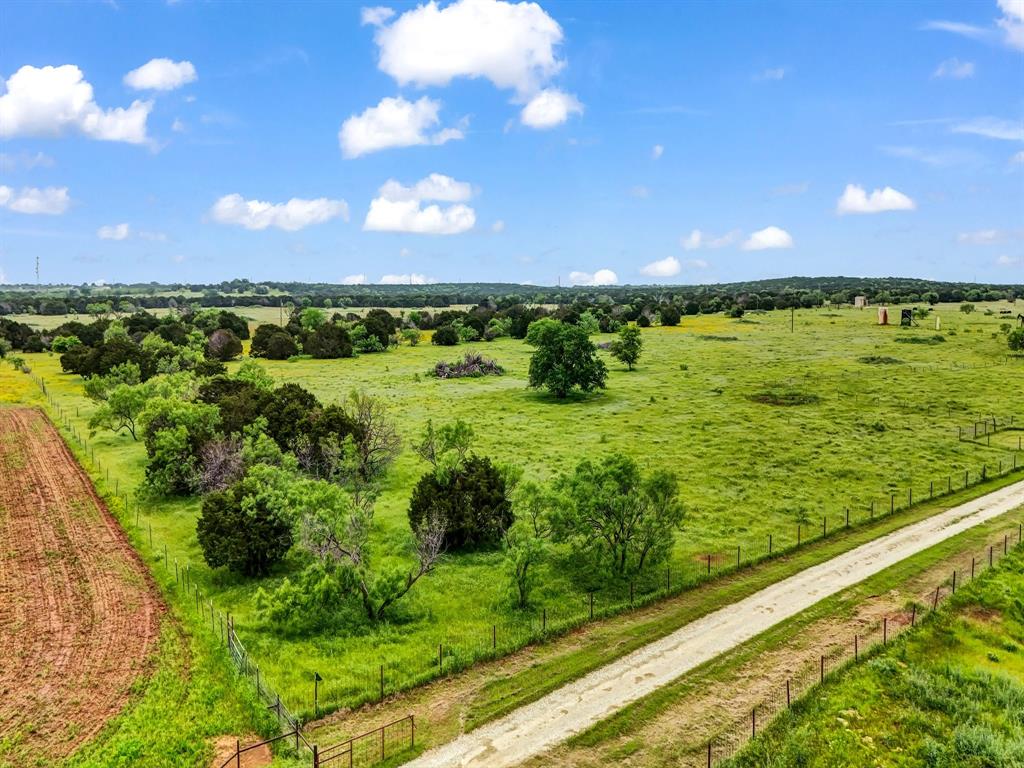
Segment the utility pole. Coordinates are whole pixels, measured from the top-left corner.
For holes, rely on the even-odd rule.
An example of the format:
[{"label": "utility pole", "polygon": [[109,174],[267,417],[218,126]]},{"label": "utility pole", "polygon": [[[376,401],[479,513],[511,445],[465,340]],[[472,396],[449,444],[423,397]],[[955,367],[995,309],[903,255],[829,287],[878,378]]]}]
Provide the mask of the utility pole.
[{"label": "utility pole", "polygon": [[35,271],[37,286],[38,287],[40,283],[39,262],[39,258],[38,254],[35,258]]}]

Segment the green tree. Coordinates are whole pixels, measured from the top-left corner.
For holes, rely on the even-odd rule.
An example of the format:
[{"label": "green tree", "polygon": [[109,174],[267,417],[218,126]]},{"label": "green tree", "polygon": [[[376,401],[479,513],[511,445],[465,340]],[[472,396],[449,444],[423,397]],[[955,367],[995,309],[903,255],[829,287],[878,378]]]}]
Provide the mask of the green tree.
[{"label": "green tree", "polygon": [[287,501],[276,472],[268,472],[257,466],[241,480],[224,491],[208,494],[203,501],[201,514],[196,525],[197,537],[206,562],[211,568],[224,567],[233,572],[252,577],[265,575],[286,555],[293,542],[293,525],[287,514]]},{"label": "green tree", "polygon": [[529,386],[534,388],[545,387],[557,398],[564,398],[575,388],[587,393],[598,388],[604,388],[607,372],[604,362],[597,357],[597,350],[584,329],[545,317],[531,324],[526,337],[527,343],[535,347],[529,366]]},{"label": "green tree", "polygon": [[594,563],[618,577],[637,573],[664,560],[671,551],[676,530],[682,525],[684,510],[678,495],[678,480],[672,472],[656,470],[643,477],[634,459],[612,453],[597,463],[587,459],[578,464],[573,474],[561,476],[555,484],[564,501],[552,513],[552,527],[555,540],[569,543],[575,552],[593,559]]},{"label": "green tree", "polygon": [[1024,327],[1020,327],[1010,332],[1007,337],[1008,346],[1010,350],[1018,352],[1024,352]]},{"label": "green tree", "polygon": [[200,452],[203,446],[215,436],[219,423],[219,412],[216,406],[203,403],[194,403],[172,396],[151,398],[139,418],[149,459],[146,468],[146,483],[154,491],[167,495],[193,493],[198,486],[201,465]]},{"label": "green tree", "polygon": [[81,340],[76,336],[71,335],[67,336],[55,336],[51,342],[51,350],[55,353],[63,353],[72,348],[82,345]]},{"label": "green tree", "polygon": [[303,350],[317,359],[331,359],[353,357],[353,344],[348,332],[344,327],[333,323],[327,323],[322,325],[307,337]]},{"label": "green tree", "polygon": [[973,303],[962,303],[959,308],[962,313],[967,314],[973,313],[975,311],[975,307]]},{"label": "green tree", "polygon": [[101,405],[90,417],[89,426],[94,435],[96,428],[108,429],[116,433],[127,430],[133,439],[137,441],[136,422],[148,399],[147,385],[118,384],[108,391]]},{"label": "green tree", "polygon": [[305,331],[310,332],[317,330],[327,322],[327,316],[322,310],[312,307],[306,307],[301,312],[299,317],[301,326]]},{"label": "green tree", "polygon": [[628,370],[632,370],[639,358],[643,347],[643,342],[640,327],[633,325],[624,325],[619,331],[619,338],[612,342],[610,349],[611,355],[628,366]]}]

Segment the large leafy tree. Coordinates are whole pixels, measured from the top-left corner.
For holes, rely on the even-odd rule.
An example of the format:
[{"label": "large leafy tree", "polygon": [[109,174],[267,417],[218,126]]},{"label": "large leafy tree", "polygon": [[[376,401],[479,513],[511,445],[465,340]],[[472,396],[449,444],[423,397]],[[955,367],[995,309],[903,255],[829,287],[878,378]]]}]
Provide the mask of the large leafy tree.
[{"label": "large leafy tree", "polygon": [[595,345],[591,342],[585,329],[545,317],[531,324],[526,338],[528,343],[535,347],[529,366],[529,385],[535,388],[546,387],[556,398],[564,398],[575,389],[587,392],[604,387],[608,369],[598,357]]},{"label": "large leafy tree", "polygon": [[563,499],[552,511],[552,530],[556,540],[569,543],[575,551],[593,559],[594,563],[618,577],[634,574],[665,559],[670,552],[676,531],[682,523],[684,510],[678,495],[678,481],[673,473],[657,469],[644,477],[634,459],[618,454],[610,454],[599,461],[585,460],[579,463],[572,474],[562,476],[555,484]]}]

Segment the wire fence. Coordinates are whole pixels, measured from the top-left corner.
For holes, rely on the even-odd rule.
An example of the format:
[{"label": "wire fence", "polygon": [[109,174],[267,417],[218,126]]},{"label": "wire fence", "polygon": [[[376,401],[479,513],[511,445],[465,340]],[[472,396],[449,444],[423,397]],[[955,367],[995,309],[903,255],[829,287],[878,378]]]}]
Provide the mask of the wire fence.
[{"label": "wire fence", "polygon": [[[1024,431],[1024,422],[1017,422],[1014,416],[999,418],[993,415],[980,420],[975,420],[969,427],[958,426],[958,440],[963,441],[971,441],[980,442],[984,439],[985,445],[990,445],[990,439],[993,434],[1010,430]],[[1021,444],[1019,436],[1017,450],[1021,450]]]},{"label": "wire fence", "polygon": [[1021,547],[1024,527],[1020,522],[1012,529],[1008,529],[996,540],[970,557],[969,564],[966,558],[924,599],[913,601],[900,612],[884,616],[865,632],[855,634],[846,642],[834,644],[821,650],[816,656],[808,658],[796,673],[786,678],[783,684],[774,686],[764,698],[751,708],[749,714],[735,719],[705,744],[704,748],[679,765],[685,768],[700,768],[729,763],[744,747],[798,700],[810,694],[836,674],[887,646],[898,637],[928,620],[957,590],[998,565],[999,561],[1014,549]]},{"label": "wire fence", "polygon": [[280,732],[291,734],[295,741],[284,740],[294,749],[314,747],[302,732],[302,723],[344,708],[354,708],[463,670],[478,663],[500,658],[531,644],[548,641],[589,623],[643,607],[770,559],[789,555],[808,545],[910,509],[917,504],[959,492],[993,478],[1024,470],[1017,451],[987,461],[979,467],[879,496],[856,508],[850,506],[822,515],[820,522],[808,517],[795,523],[790,530],[715,548],[703,554],[675,558],[661,569],[561,600],[559,604],[521,613],[491,625],[488,632],[453,632],[445,628],[432,643],[423,643],[397,657],[381,657],[379,663],[314,675],[306,701],[284,700],[240,641],[233,616],[216,606],[193,580],[191,564],[169,559],[167,544],[154,541],[152,523],[142,520],[142,506],[125,490],[122,494],[118,478],[96,456],[95,448],[71,420],[71,409],[62,406],[47,390],[44,378],[32,376],[65,430],[91,465],[95,478],[104,483],[109,495],[123,507],[124,519],[130,523],[133,510],[138,537],[168,574],[173,568],[176,587],[192,602],[200,620],[226,649],[238,672],[252,681],[262,702],[275,715]]}]

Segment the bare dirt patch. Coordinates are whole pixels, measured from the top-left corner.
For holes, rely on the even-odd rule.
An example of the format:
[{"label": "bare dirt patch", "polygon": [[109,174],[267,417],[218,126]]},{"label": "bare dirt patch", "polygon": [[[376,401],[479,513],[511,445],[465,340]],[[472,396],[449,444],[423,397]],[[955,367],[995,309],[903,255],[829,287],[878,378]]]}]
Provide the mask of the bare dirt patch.
[{"label": "bare dirt patch", "polygon": [[[231,758],[235,756],[239,744],[244,748],[246,744],[255,743],[259,737],[251,735],[239,740],[230,736],[222,736],[217,738],[214,743],[214,757],[211,763],[211,768],[220,768]],[[266,744],[240,754],[238,762],[233,761],[229,763],[229,768],[263,768],[272,764],[273,756],[270,749]]]},{"label": "bare dirt patch", "polygon": [[147,672],[148,660],[158,641],[162,605],[145,568],[59,435],[40,411],[27,408],[0,408],[0,658],[0,736],[22,753],[57,761],[91,739],[127,703],[133,682]]}]

